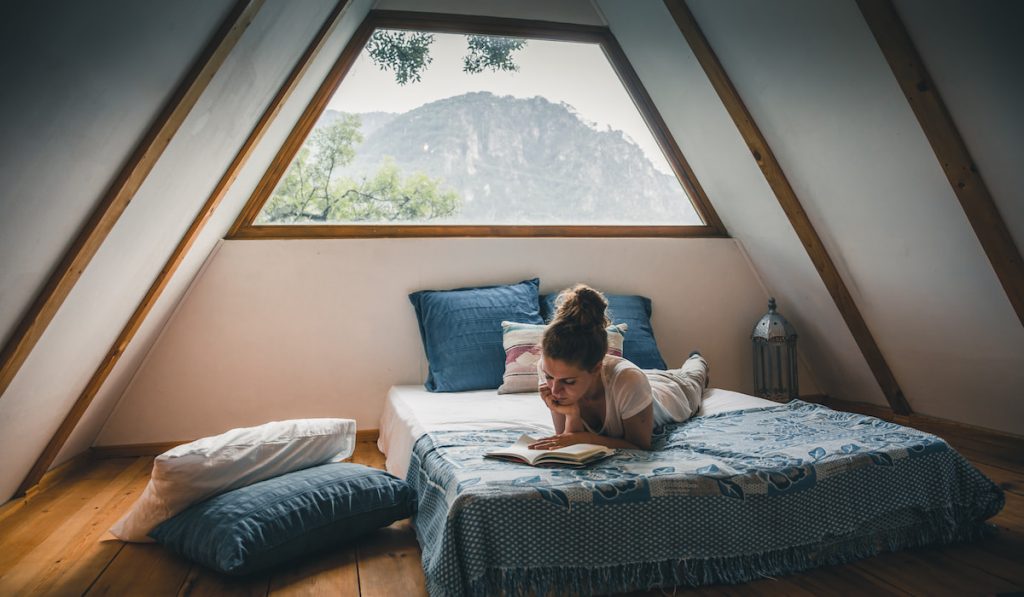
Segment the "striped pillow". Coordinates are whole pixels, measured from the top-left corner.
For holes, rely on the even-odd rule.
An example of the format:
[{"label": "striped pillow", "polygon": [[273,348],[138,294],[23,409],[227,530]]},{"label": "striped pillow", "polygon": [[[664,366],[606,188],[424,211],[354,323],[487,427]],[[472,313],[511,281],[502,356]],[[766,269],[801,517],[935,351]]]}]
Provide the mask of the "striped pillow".
[{"label": "striped pillow", "polygon": [[[537,391],[539,383],[537,372],[537,364],[540,358],[542,336],[547,326],[503,321],[501,324],[503,332],[503,346],[505,353],[505,368],[502,385],[496,390],[500,394],[531,392]],[[608,354],[621,357],[625,331],[629,328],[626,324],[617,324],[608,327]]]}]

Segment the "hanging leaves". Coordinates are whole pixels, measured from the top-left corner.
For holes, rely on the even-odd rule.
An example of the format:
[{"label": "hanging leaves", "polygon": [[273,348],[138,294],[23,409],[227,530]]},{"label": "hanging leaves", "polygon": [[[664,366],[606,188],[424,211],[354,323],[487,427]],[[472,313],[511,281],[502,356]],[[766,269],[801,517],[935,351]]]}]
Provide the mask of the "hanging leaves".
[{"label": "hanging leaves", "polygon": [[410,82],[420,82],[421,72],[434,60],[430,55],[430,47],[436,38],[430,33],[376,30],[367,44],[366,50],[374,64],[384,71],[394,71],[396,83],[403,86]]},{"label": "hanging leaves", "polygon": [[[420,82],[422,74],[433,61],[429,51],[436,38],[432,33],[384,30],[379,29],[372,34],[365,48],[374,64],[382,70],[394,72],[396,84],[403,86],[411,82]],[[518,72],[520,67],[513,61],[513,53],[524,48],[527,43],[526,39],[500,36],[466,35],[467,52],[463,59],[463,73],[476,74],[489,70],[495,72]]]},{"label": "hanging leaves", "polygon": [[512,60],[512,53],[522,49],[527,44],[526,40],[520,38],[473,35],[467,35],[467,54],[463,60],[463,71],[472,74],[480,73],[487,69],[495,71],[519,72],[519,66]]}]

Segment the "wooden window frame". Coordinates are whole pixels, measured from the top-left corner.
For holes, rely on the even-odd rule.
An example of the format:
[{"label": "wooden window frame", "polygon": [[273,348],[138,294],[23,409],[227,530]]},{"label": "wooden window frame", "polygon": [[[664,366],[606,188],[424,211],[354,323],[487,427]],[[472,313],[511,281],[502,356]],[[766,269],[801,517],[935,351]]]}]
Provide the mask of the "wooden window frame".
[{"label": "wooden window frame", "polygon": [[[369,13],[344,49],[282,146],[227,235],[227,239],[387,238],[394,237],[728,237],[727,232],[629,61],[608,28],[541,21],[415,12],[375,10]],[[696,211],[706,224],[685,226],[589,225],[526,226],[522,225],[482,225],[298,224],[278,225],[256,224],[255,220],[372,34],[376,30],[381,28],[444,33],[514,36],[532,39],[593,43],[599,45],[643,118]]]}]

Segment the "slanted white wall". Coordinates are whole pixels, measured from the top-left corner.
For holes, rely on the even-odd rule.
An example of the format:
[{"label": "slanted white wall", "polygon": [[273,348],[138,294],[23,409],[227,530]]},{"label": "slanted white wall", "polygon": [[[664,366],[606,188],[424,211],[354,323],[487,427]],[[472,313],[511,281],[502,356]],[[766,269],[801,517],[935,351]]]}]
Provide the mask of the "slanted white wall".
[{"label": "slanted white wall", "polygon": [[[130,1],[111,0],[94,3],[62,3],[58,10],[50,3],[22,3],[5,8],[0,39],[4,61],[0,183],[0,337],[7,338],[119,170],[230,8],[230,1],[145,5]],[[0,500],[6,500],[24,477],[110,345],[110,329],[115,334],[133,308],[121,305],[117,291],[141,273],[135,264],[101,265],[102,250],[16,377],[0,399],[0,448],[6,456],[0,471]],[[130,260],[140,249],[129,244],[121,258]],[[153,220],[148,228],[158,234],[162,223]],[[84,290],[92,282],[92,293]]]},{"label": "slanted white wall", "polygon": [[610,28],[633,65],[730,234],[741,240],[770,294],[777,298],[780,310],[795,326],[800,336],[800,350],[823,390],[837,397],[885,404],[885,399],[823,283],[746,146],[663,3],[633,3],[602,1],[597,3],[609,23]]},{"label": "slanted white wall", "polygon": [[10,2],[0,23],[0,54],[3,58],[4,88],[0,104],[0,230],[0,341],[6,340],[105,191],[232,5],[230,0],[151,4],[124,0],[102,0],[86,3]]},{"label": "slanted white wall", "polygon": [[[156,179],[152,186],[164,193],[182,173],[203,174],[198,180],[210,186],[198,194],[181,193],[197,202],[179,223],[180,227],[162,248],[168,255],[202,203],[261,115],[332,8],[335,0],[308,3],[299,11],[289,1],[268,2],[254,23],[195,110],[196,134],[181,145],[179,156],[168,156],[160,173],[167,177],[167,183]],[[61,452],[56,463],[80,453],[91,445],[153,343],[206,260],[232,223],[329,69],[370,8],[368,0],[349,2],[341,21],[309,68],[308,75],[281,109],[279,115],[205,227],[100,392]],[[225,132],[217,123],[232,123],[242,126],[230,151],[213,151]],[[213,164],[206,163],[211,154],[222,155],[224,162]],[[136,226],[125,218],[121,231],[137,230]],[[241,111],[242,105],[256,111]]]},{"label": "slanted white wall", "polygon": [[[778,156],[915,411],[1024,434],[1024,405],[1018,400],[1024,369],[1024,334],[853,0],[824,3],[809,0],[716,2],[693,0],[691,8]],[[0,30],[5,62],[0,172],[0,335],[7,336],[139,138],[229,8],[227,1],[154,5],[108,0],[82,7],[66,2],[58,12],[28,2],[8,10]],[[332,0],[298,3],[270,0],[191,116],[0,402],[0,446],[6,457],[0,477],[0,499],[9,496],[64,416],[270,97],[329,9]],[[801,348],[823,390],[840,398],[885,402],[855,344],[741,140],[661,2],[500,2],[384,0],[379,8],[482,14],[592,24],[607,22],[628,54],[730,231],[748,251],[759,276],[801,332]],[[899,0],[896,4],[1019,245],[1024,232],[1019,140],[1024,129],[1024,69],[1018,68],[1024,42],[1013,28],[1024,12],[1020,3]],[[60,457],[64,459],[90,444],[165,321],[234,216],[341,47],[372,2],[356,0],[330,46],[238,180]],[[158,400],[147,380],[179,356],[166,351],[180,326],[174,323],[128,393],[124,410]],[[756,309],[736,303],[714,312],[719,319],[744,321],[762,310],[763,292]],[[214,258],[195,291],[237,275]],[[685,263],[705,241],[677,241],[682,272],[698,272]],[[740,358],[719,347],[712,357],[740,376]],[[516,250],[533,254],[549,240],[508,240]],[[647,241],[593,240],[600,248],[641,246]],[[439,276],[437,287],[460,278],[472,284],[492,270],[470,269],[473,279]],[[729,267],[745,285],[755,280],[752,271]],[[547,280],[576,281],[563,270],[550,270]],[[224,264],[238,262],[234,243],[227,243]],[[102,434],[109,441],[126,436],[115,424]],[[652,289],[662,314],[666,286]],[[591,279],[615,291],[645,291]],[[408,291],[419,278],[401,279],[395,284]],[[299,258],[285,242],[280,257]],[[596,270],[595,262],[582,261],[581,271]],[[183,304],[180,321],[195,307]],[[424,245],[459,241],[407,241]]]},{"label": "slanted white wall", "polygon": [[[0,500],[10,496],[54,433],[270,100],[333,5],[333,0],[297,4],[275,0],[266,3],[131,203],[0,400],[0,447],[6,458],[0,476]],[[33,147],[35,129],[52,130],[51,148],[66,143],[75,148],[75,155],[51,163],[47,147],[29,155],[15,180],[18,201],[36,205],[39,222],[2,220],[5,228],[19,226],[19,255],[35,245],[25,238],[29,230],[46,245],[68,240],[63,232],[50,238],[47,214],[62,222],[65,198],[84,195],[74,174],[80,170],[105,183],[117,173],[127,153],[149,125],[144,117],[126,120],[132,131],[120,131],[121,120],[136,113],[154,114],[216,28],[229,5],[197,2],[144,10],[135,3],[111,3],[99,12],[93,4],[78,20],[40,11],[21,22],[29,38],[49,39],[53,48],[27,57],[22,79],[13,80],[12,89],[48,71],[51,62],[67,59],[68,82],[80,82],[54,103],[38,88],[29,95],[52,111],[3,112],[3,118],[29,121],[15,128],[22,136],[7,141]],[[274,154],[271,147],[256,154],[193,249],[57,462],[88,447],[162,323],[242,204]],[[280,144],[337,53],[323,61],[267,138],[269,145]],[[369,1],[352,3],[348,25],[339,29],[334,49],[341,47],[368,9]],[[112,130],[126,137],[121,154],[103,144]],[[55,19],[76,34],[54,40],[48,34]],[[153,87],[163,84],[166,90],[134,92],[136,78]],[[77,228],[92,204],[82,207],[70,227]],[[85,186],[95,203],[104,185]],[[91,63],[103,74],[98,80],[88,75]],[[179,53],[177,61],[159,57]],[[90,26],[94,12],[103,17]],[[53,150],[53,156],[64,157],[63,150]]]},{"label": "slanted white wall", "polygon": [[[1024,405],[1017,398],[1024,383],[1024,333],[889,68],[854,3],[792,0],[767,3],[694,1],[688,4],[776,155],[837,266],[912,407],[918,412],[1017,433],[1024,433]],[[825,391],[840,398],[882,402],[880,392],[789,226],[736,133],[727,126],[723,108],[714,106],[707,83],[694,73],[699,68],[661,3],[639,6],[600,1],[603,12],[653,95],[729,230],[744,243],[771,290],[792,306],[787,314],[814,345],[807,356]],[[952,107],[964,111],[963,120],[1020,130],[1022,118],[1013,101],[962,101]],[[986,39],[988,15],[957,41],[966,56],[949,67],[986,62],[993,49],[1017,48],[1013,56],[1024,55],[1018,37],[992,45]],[[1011,59],[999,55],[993,75],[984,79],[988,96],[1019,95],[1021,69],[1011,69]],[[955,79],[946,70],[950,52],[932,52],[934,41],[923,48],[939,83]],[[990,145],[975,155],[985,173],[984,156],[998,154],[1009,142],[1002,133],[989,143],[982,135],[973,135],[975,145]],[[967,9],[928,15],[951,28]],[[1001,198],[1010,222],[1019,221],[1020,202]],[[989,4],[988,8],[1007,17],[1017,9]],[[979,105],[999,110],[998,116],[977,116]],[[996,160],[990,169],[1002,172],[1007,168]]]},{"label": "slanted white wall", "polygon": [[[406,295],[416,290],[514,282],[539,275],[543,292],[554,292],[581,280],[611,293],[643,294],[652,298],[654,310],[652,322],[660,349],[670,366],[678,366],[695,347],[711,361],[713,386],[752,392],[750,330],[766,309],[766,297],[734,239],[355,239],[351,240],[226,241],[163,334],[96,441],[99,446],[189,439],[280,418],[327,416],[355,418],[360,429],[375,429],[390,385],[423,383],[426,365],[414,311]],[[805,370],[802,390],[813,394],[817,388]]]},{"label": "slanted white wall", "polygon": [[989,0],[974,2],[951,0],[896,0],[895,5],[960,132],[1018,248],[1024,250],[1024,150],[1021,144],[1024,134],[1024,72],[1024,39],[1018,26],[1024,21],[1024,3]]},{"label": "slanted white wall", "polygon": [[[388,386],[399,383],[423,383],[425,363],[413,311],[405,295],[419,289],[511,282],[539,275],[546,291],[554,291],[578,281],[587,281],[609,292],[646,294],[655,300],[654,328],[669,363],[678,362],[697,345],[712,359],[715,385],[751,392],[750,328],[765,309],[765,294],[736,241],[717,239],[394,239],[321,241],[226,241],[161,337],[97,439],[98,446],[187,439],[277,417],[314,416],[356,417],[361,428],[376,428]],[[390,0],[376,4],[381,9],[420,10],[603,24],[603,19],[590,2],[536,3],[443,1],[430,3]],[[814,393],[818,389],[807,370],[802,373],[802,392]]]}]

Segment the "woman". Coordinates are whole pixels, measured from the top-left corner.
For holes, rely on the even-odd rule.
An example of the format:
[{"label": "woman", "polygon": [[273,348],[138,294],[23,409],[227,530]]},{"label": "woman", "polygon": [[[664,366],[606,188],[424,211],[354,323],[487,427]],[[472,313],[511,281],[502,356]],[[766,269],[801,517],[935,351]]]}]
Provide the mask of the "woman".
[{"label": "woman", "polygon": [[581,283],[559,294],[557,313],[542,338],[542,357],[538,364],[540,395],[550,410],[556,435],[539,440],[529,447],[536,449],[551,449],[579,443],[591,443],[617,448],[650,450],[653,429],[667,423],[685,421],[698,410],[707,381],[708,363],[695,351],[680,369],[667,371],[641,369],[623,358],[607,355],[607,301],[601,293]]}]

